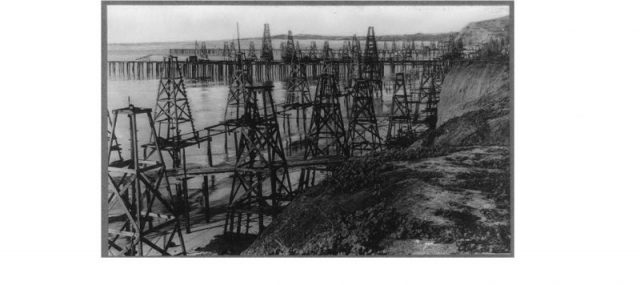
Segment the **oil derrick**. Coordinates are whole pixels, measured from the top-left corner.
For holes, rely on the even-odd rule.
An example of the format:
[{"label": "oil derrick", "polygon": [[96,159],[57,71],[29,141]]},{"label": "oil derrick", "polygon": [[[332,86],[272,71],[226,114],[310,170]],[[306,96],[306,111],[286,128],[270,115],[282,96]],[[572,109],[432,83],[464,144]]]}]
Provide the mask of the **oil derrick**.
[{"label": "oil derrick", "polygon": [[208,56],[206,46],[204,42],[203,41],[200,45],[197,41],[195,41],[194,48],[194,53],[196,60],[208,60]]},{"label": "oil derrick", "polygon": [[[335,77],[331,74],[327,73],[322,73],[318,82],[312,108],[312,114],[310,127],[305,146],[304,160],[312,158],[348,157],[349,153],[349,147],[347,143],[347,133],[344,126],[339,99],[340,93]],[[299,177],[298,190],[301,191],[315,184],[316,171],[327,171],[326,167],[314,167],[302,169]]]},{"label": "oil derrick", "polygon": [[229,43],[228,42],[224,42],[224,44],[222,56],[226,58],[232,57],[231,56],[231,52],[229,47]]},{"label": "oil derrick", "polygon": [[398,51],[398,50],[395,39],[392,43],[391,51],[390,56],[390,58],[395,59],[393,60],[397,59]]},{"label": "oil derrick", "polygon": [[[437,105],[439,101],[439,95],[441,90],[441,86],[444,79],[444,72],[442,63],[431,63],[433,64],[423,66],[423,70],[419,85],[413,122],[418,122],[422,121],[430,130],[435,130],[437,119]],[[424,104],[424,108],[420,106]]]},{"label": "oil derrick", "polygon": [[255,48],[254,43],[252,40],[249,45],[248,56],[247,54],[247,59],[252,60],[256,60],[257,58],[256,52]]},{"label": "oil derrick", "polygon": [[424,114],[425,112],[425,122],[428,128],[432,130],[435,130],[437,122],[437,105],[439,102],[439,95],[441,91],[442,87],[442,83],[444,79],[444,71],[442,65],[433,65],[431,72],[432,73],[430,83],[428,87],[426,97]]},{"label": "oil derrick", "polygon": [[364,79],[357,80],[352,92],[351,97],[352,104],[350,112],[349,123],[349,134],[348,139],[350,146],[350,155],[362,154],[371,151],[378,150],[381,146],[381,138],[379,134],[377,122],[374,109],[374,86],[370,80]]},{"label": "oil derrick", "polygon": [[[244,100],[245,109],[234,125],[238,128],[239,137],[236,147],[236,159],[232,185],[224,228],[225,234],[243,234],[243,225],[245,234],[249,233],[251,218],[252,214],[257,214],[258,218],[259,232],[264,228],[264,215],[274,216],[281,208],[282,203],[288,201],[293,197],[286,159],[278,125],[277,111],[272,98],[272,86],[270,81],[263,86],[248,87]],[[268,192],[263,192],[263,186],[270,187]]]},{"label": "oil derrick", "polygon": [[[199,138],[195,129],[194,123],[180,67],[175,56],[169,56],[164,59],[164,72],[159,82],[159,85],[153,119],[158,133],[158,144],[161,150],[167,151],[171,157],[174,169],[179,167],[184,158],[181,154],[181,149],[191,145],[196,144]],[[150,148],[155,148],[151,144]]]},{"label": "oil derrick", "polygon": [[450,35],[445,45],[446,45],[446,51],[443,57],[446,60],[456,60],[462,58],[464,55],[463,50],[464,48],[463,43],[461,38],[460,38],[456,40],[454,36]]},{"label": "oil derrick", "polygon": [[355,34],[354,34],[351,46],[350,55],[349,74],[348,83],[348,87],[352,87],[355,83],[356,80],[360,78],[361,69],[360,64],[361,66],[361,57],[362,59],[361,52],[360,43]]},{"label": "oil derrick", "polygon": [[[412,56],[411,44],[410,43],[408,40],[404,40],[402,44],[402,59],[403,61],[407,61],[411,60]],[[404,69],[404,64],[403,67]]]},{"label": "oil derrick", "polygon": [[350,60],[351,58],[351,46],[349,42],[350,41],[345,40],[344,42],[343,40],[343,45],[341,49],[341,59],[344,60]]},{"label": "oil derrick", "polygon": [[287,45],[288,60],[286,62],[289,69],[289,74],[286,85],[286,93],[285,102],[283,106],[285,111],[291,111],[295,110],[295,120],[300,142],[304,141],[302,137],[307,131],[307,108],[310,107],[312,102],[309,85],[307,78],[305,65],[302,62],[300,55],[296,50],[291,32],[289,30]]},{"label": "oil derrick", "polygon": [[346,140],[347,134],[345,130],[339,101],[340,93],[336,80],[330,73],[322,73],[318,82],[314,99],[311,121],[305,154],[305,159],[313,157],[341,156],[345,157],[348,156],[348,146]]},{"label": "oil derrick", "polygon": [[280,44],[284,46],[283,51],[283,60],[287,63],[291,62],[296,55],[296,51],[295,44],[293,38],[292,33],[289,29],[286,44],[282,43]]},{"label": "oil derrick", "polygon": [[[117,156],[119,160],[122,160],[122,149],[119,143],[118,142],[117,137],[113,137],[114,142],[109,145],[108,152],[110,158],[113,152],[117,152]],[[113,125],[109,111],[107,111],[108,127],[107,135],[107,139],[110,143],[111,142],[112,134],[111,129]]]},{"label": "oil derrick", "polygon": [[[107,247],[110,255],[125,255],[129,256],[186,254],[185,247],[178,217],[178,213],[171,203],[173,199],[166,174],[166,168],[160,151],[153,151],[147,154],[139,155],[141,146],[139,142],[138,130],[139,116],[149,124],[151,144],[155,144],[155,149],[159,149],[158,141],[151,116],[151,109],[142,109],[131,105],[126,108],[114,110],[114,121],[111,129],[110,148],[116,147],[116,126],[120,117],[128,118],[130,148],[126,157],[115,159],[111,156],[108,161],[108,174],[109,186],[108,203],[109,207],[108,216],[109,237]],[[165,193],[161,193],[160,185],[164,182],[167,188]]]},{"label": "oil derrick", "polygon": [[[233,74],[229,86],[229,90],[225,110],[224,117],[227,122],[238,119],[237,118],[241,115],[244,104],[244,97],[246,97],[247,90],[252,84],[252,78],[249,65],[245,61],[244,55],[241,53],[237,55]],[[225,140],[225,149],[227,149],[226,144]]]},{"label": "oil derrick", "polygon": [[410,46],[411,53],[411,57],[415,56],[413,55],[416,54],[416,49],[415,42],[413,39],[411,42],[411,48]]},{"label": "oil derrick", "polygon": [[308,55],[310,60],[317,60],[318,58],[318,52],[317,48],[316,43],[315,41],[312,41],[310,45],[309,55]]},{"label": "oil derrick", "polygon": [[332,60],[334,56],[333,57],[333,53],[332,49],[331,49],[328,41],[325,41],[323,45],[322,59],[326,61],[327,60]]},{"label": "oil derrick", "polygon": [[412,133],[411,118],[412,113],[409,105],[410,101],[407,95],[407,91],[404,73],[396,73],[394,84],[392,102],[389,118],[389,123],[386,140],[388,144],[392,142],[401,135]]},{"label": "oil derrick", "polygon": [[372,87],[373,96],[382,99],[382,74],[381,67],[378,56],[377,46],[374,29],[373,27],[369,27],[368,29],[364,53],[362,61],[361,74],[361,78],[368,80]]},{"label": "oil derrick", "polygon": [[260,58],[265,61],[273,61],[274,58],[271,38],[269,24],[264,24],[264,29],[262,43],[261,57]]},{"label": "oil derrick", "polygon": [[296,56],[299,58],[303,58],[304,54],[303,56],[302,50],[300,46],[300,45],[299,41],[296,41],[295,52],[296,50]]},{"label": "oil derrick", "polygon": [[387,41],[384,41],[383,44],[382,57],[383,59],[387,57],[388,53],[389,49],[388,51]]},{"label": "oil derrick", "polygon": [[[234,57],[238,54],[237,53],[234,41],[231,41],[229,47],[229,55],[230,57]],[[238,49],[240,48],[239,46]]]},{"label": "oil derrick", "polygon": [[286,60],[287,56],[287,52],[285,44],[285,42],[281,42],[280,44],[281,58],[284,60]]}]

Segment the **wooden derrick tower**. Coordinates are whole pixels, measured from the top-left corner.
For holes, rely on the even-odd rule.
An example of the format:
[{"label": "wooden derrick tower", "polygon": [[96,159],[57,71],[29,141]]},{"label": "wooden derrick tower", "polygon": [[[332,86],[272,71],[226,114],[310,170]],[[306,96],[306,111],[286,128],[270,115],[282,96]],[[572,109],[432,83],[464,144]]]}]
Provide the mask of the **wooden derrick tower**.
[{"label": "wooden derrick tower", "polygon": [[249,45],[248,56],[246,57],[250,60],[257,60],[258,57],[257,56],[254,43],[252,40]]},{"label": "wooden derrick tower", "polygon": [[293,198],[287,163],[278,124],[277,111],[272,98],[272,91],[273,87],[269,81],[262,86],[247,87],[244,100],[244,108],[242,113],[234,123],[239,135],[236,147],[236,159],[232,185],[224,228],[225,234],[235,234],[248,233],[251,226],[251,218],[254,214],[258,216],[259,232],[264,228],[264,215],[275,216],[280,209],[282,205]]},{"label": "wooden derrick tower", "polygon": [[229,42],[224,42],[223,51],[223,52],[222,56],[226,58],[230,58],[232,57],[231,52],[229,45]]},{"label": "wooden derrick tower", "polygon": [[348,81],[345,85],[349,88],[353,87],[357,79],[361,78],[361,65],[362,57],[360,43],[355,34],[353,36],[350,53],[350,58],[348,76]]},{"label": "wooden derrick tower", "polygon": [[287,57],[287,66],[289,70],[289,75],[287,79],[285,101],[283,107],[286,112],[291,112],[290,116],[295,116],[295,123],[300,143],[305,139],[301,138],[307,133],[307,109],[311,106],[312,102],[309,85],[306,73],[306,67],[301,59],[300,55],[297,51],[295,47],[291,31],[289,31],[286,47]]},{"label": "wooden derrick tower", "polygon": [[241,114],[244,103],[243,101],[247,91],[247,87],[252,86],[252,78],[250,70],[250,66],[244,57],[244,54],[241,53],[237,55],[232,76],[229,83],[229,90],[224,115],[225,121],[234,120]]},{"label": "wooden derrick tower", "polygon": [[[110,156],[108,162],[108,210],[108,249],[109,255],[117,256],[121,255],[134,256],[187,254],[185,247],[178,217],[179,212],[173,206],[173,196],[169,187],[164,160],[160,151],[152,151],[140,156],[141,144],[138,135],[138,125],[142,120],[149,124],[150,134],[150,143],[155,145],[155,150],[159,149],[158,138],[154,127],[150,109],[143,109],[130,105],[129,107],[114,110],[114,120],[111,128],[109,144],[110,149],[118,146],[116,140],[117,125],[120,121],[128,119],[129,132],[127,141],[131,143],[128,150],[122,157]],[[163,192],[162,186],[166,186]]]},{"label": "wooden derrick tower", "polygon": [[331,49],[328,41],[324,41],[322,54],[321,58],[326,61],[334,59],[334,57],[333,50]]},{"label": "wooden derrick tower", "polygon": [[380,63],[378,55],[377,46],[374,29],[373,27],[369,27],[368,29],[361,70],[361,78],[366,79],[372,87],[373,96],[382,99],[382,66]]},{"label": "wooden derrick tower", "polygon": [[318,55],[318,51],[316,43],[316,41],[312,41],[310,45],[309,55],[308,55],[310,60],[315,60],[319,59]]},{"label": "wooden derrick tower", "polygon": [[261,60],[266,61],[273,61],[274,57],[273,52],[272,42],[270,32],[269,24],[264,23],[264,29],[262,42],[261,57],[260,55]]},{"label": "wooden derrick tower", "polygon": [[[305,146],[304,159],[341,158],[345,158],[349,156],[349,148],[347,140],[347,133],[345,129],[339,100],[340,92],[335,77],[331,74],[325,72],[320,76],[315,93],[310,126]],[[316,171],[324,172],[328,169],[324,166],[316,166],[302,169],[299,177],[298,187],[298,191],[302,191],[315,184]]]},{"label": "wooden derrick tower", "polygon": [[437,120],[439,97],[444,79],[445,73],[444,67],[442,62],[431,62],[431,63],[423,66],[417,93],[415,96],[415,107],[413,119],[413,123],[423,123],[429,130],[434,131],[436,128]]},{"label": "wooden derrick tower", "polygon": [[350,98],[352,103],[350,108],[349,125],[349,134],[348,138],[350,146],[351,155],[364,154],[371,151],[379,150],[381,146],[381,138],[379,134],[377,121],[374,109],[374,90],[375,86],[369,80],[363,79],[357,80]]},{"label": "wooden derrick tower", "polygon": [[407,92],[404,73],[396,73],[394,84],[392,102],[389,118],[389,124],[387,132],[387,137],[386,139],[387,143],[392,143],[394,139],[400,135],[412,133],[412,120],[411,116],[412,114],[410,106],[410,101]]},{"label": "wooden derrick tower", "polygon": [[[158,144],[161,149],[168,152],[172,160],[174,168],[179,167],[183,159],[180,150],[188,145],[198,144],[198,134],[195,130],[194,122],[190,108],[189,102],[180,66],[175,56],[170,56],[165,58],[163,63],[164,71],[159,82],[156,104],[154,110],[153,120],[158,134]],[[153,144],[148,147],[154,148]]]},{"label": "wooden derrick tower", "polygon": [[305,154],[305,159],[319,157],[339,156],[344,157],[348,156],[347,134],[344,126],[339,99],[340,93],[336,80],[331,74],[323,73],[320,77],[317,86],[312,111],[311,121]]}]

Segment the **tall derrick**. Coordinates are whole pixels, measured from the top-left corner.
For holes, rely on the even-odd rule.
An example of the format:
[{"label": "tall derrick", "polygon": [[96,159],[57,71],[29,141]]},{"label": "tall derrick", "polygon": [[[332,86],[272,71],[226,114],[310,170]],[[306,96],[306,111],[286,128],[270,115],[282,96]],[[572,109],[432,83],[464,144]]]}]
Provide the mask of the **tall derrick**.
[{"label": "tall derrick", "polygon": [[382,57],[383,59],[387,58],[387,56],[389,52],[387,44],[387,41],[384,41],[383,44]]},{"label": "tall derrick", "polygon": [[[273,87],[269,81],[262,86],[248,87],[243,101],[245,106],[242,113],[234,123],[239,135],[238,142],[236,146],[236,159],[232,185],[224,228],[225,234],[241,234],[244,226],[244,233],[249,233],[251,218],[252,214],[258,214],[259,232],[264,228],[264,215],[275,215],[279,210],[283,202],[290,201],[293,197],[286,159],[281,139],[277,117],[277,111],[272,98],[272,91]],[[265,185],[269,188],[268,192],[263,191]]]},{"label": "tall derrick", "polygon": [[246,95],[248,87],[252,86],[253,82],[250,70],[250,66],[246,61],[243,54],[241,53],[237,55],[234,68],[234,72],[231,78],[224,115],[225,121],[236,120],[242,113],[242,109],[244,106],[244,99]]},{"label": "tall derrick", "polygon": [[247,58],[251,60],[256,60],[258,58],[256,53],[255,46],[253,41],[250,41],[249,47],[248,54]]},{"label": "tall derrick", "polygon": [[232,57],[230,49],[229,44],[228,42],[224,42],[223,49],[222,57],[228,58]]},{"label": "tall derrick", "polygon": [[377,46],[374,29],[373,27],[369,27],[368,29],[364,53],[362,61],[361,74],[362,74],[361,78],[366,79],[372,86],[372,90],[374,97],[378,97],[382,100],[382,74],[381,65],[378,56]]},{"label": "tall derrick", "polygon": [[197,60],[208,60],[208,53],[205,42],[203,42],[199,44],[197,43],[199,42],[195,41],[195,45],[194,49],[195,55]]},{"label": "tall derrick", "polygon": [[339,101],[340,93],[336,80],[330,73],[322,73],[318,82],[312,108],[312,114],[307,143],[307,147],[305,151],[305,159],[315,157],[338,156],[348,156],[348,147],[346,139],[347,134],[345,130]]},{"label": "tall derrick", "polygon": [[306,73],[306,68],[300,57],[300,55],[296,50],[293,38],[291,31],[289,31],[286,47],[287,55],[287,60],[285,61],[289,70],[289,73],[286,84],[286,93],[285,102],[283,106],[285,111],[292,112],[295,110],[295,120],[299,138],[299,142],[303,142],[303,137],[307,132],[307,108],[311,106],[312,102],[309,85]]},{"label": "tall derrick", "polygon": [[[234,40],[233,42],[232,40],[229,45],[229,57],[233,57],[232,58],[236,57],[237,53]],[[239,46],[238,49],[240,48]]]},{"label": "tall derrick", "polygon": [[439,95],[441,91],[441,86],[444,79],[445,70],[442,62],[431,62],[431,63],[423,66],[423,68],[415,100],[415,108],[413,121],[419,123],[424,123],[430,131],[434,131],[437,123],[437,106],[439,102]]},{"label": "tall derrick", "polygon": [[322,55],[322,59],[326,61],[327,60],[331,60],[335,57],[334,56],[332,49],[331,49],[328,41],[324,41]]},{"label": "tall derrick", "polygon": [[287,56],[287,52],[285,44],[285,42],[281,42],[280,44],[281,58],[284,60],[286,60]]},{"label": "tall derrick", "polygon": [[361,65],[362,57],[360,43],[355,34],[353,36],[350,53],[350,57],[349,70],[347,86],[350,87],[354,86],[356,80],[361,77]]},{"label": "tall derrick", "polygon": [[168,56],[163,60],[164,71],[159,82],[157,97],[153,118],[158,134],[158,144],[162,150],[168,151],[172,159],[174,168],[180,166],[183,159],[180,150],[185,147],[196,143],[186,140],[198,140],[198,134],[195,130],[194,121],[192,115],[180,66],[175,56]]},{"label": "tall derrick", "polygon": [[363,154],[372,151],[379,150],[381,146],[381,140],[378,129],[377,121],[374,109],[374,85],[372,85],[370,80],[364,79],[357,80],[350,97],[352,104],[350,111],[349,122],[349,134],[348,138],[350,146],[350,155]]},{"label": "tall derrick", "polygon": [[296,55],[300,61],[301,60],[304,59],[304,56],[301,48],[300,45],[299,41],[296,41],[295,49]]},{"label": "tall derrick", "polygon": [[349,41],[345,40],[344,42],[343,40],[343,45],[341,49],[341,59],[344,60],[350,60],[351,58],[351,45]]},{"label": "tall derrick", "polygon": [[[305,145],[304,159],[339,157],[345,158],[349,156],[349,148],[347,140],[347,133],[345,129],[339,100],[340,94],[336,79],[330,72],[331,68],[329,66],[320,76],[317,86],[312,109],[311,122]],[[310,167],[302,169],[299,177],[298,188],[301,191],[315,184],[316,171],[327,171],[326,167]]]},{"label": "tall derrick", "polygon": [[313,60],[317,60],[318,58],[318,50],[316,45],[316,41],[312,41],[310,45],[309,55],[309,59]]},{"label": "tall derrick", "polygon": [[265,23],[264,25],[264,29],[262,42],[261,57],[260,55],[261,60],[268,61],[273,61],[274,58],[272,44],[269,25]]},{"label": "tall derrick", "polygon": [[294,43],[292,32],[289,30],[288,32],[287,39],[286,43],[284,45],[283,56],[283,60],[287,63],[291,62],[295,57],[296,55],[295,41]]},{"label": "tall derrick", "polygon": [[[110,156],[108,160],[108,169],[109,193],[107,201],[108,207],[108,254],[116,256],[122,255],[135,256],[150,255],[154,253],[159,255],[186,254],[186,252],[177,212],[172,203],[173,197],[170,190],[163,158],[161,152],[154,151],[140,155],[141,146],[138,135],[138,124],[141,116],[149,124],[150,134],[150,144],[155,145],[154,149],[159,149],[158,140],[153,123],[150,109],[142,109],[131,105],[128,107],[114,110],[114,120],[111,127],[109,148],[117,147],[116,136],[117,125],[121,117],[128,118],[129,133],[128,138],[130,145],[129,150],[125,156],[117,158]],[[167,190],[162,194],[160,187],[163,182]],[[179,249],[171,249],[179,245]]]},{"label": "tall derrick", "polygon": [[394,84],[392,102],[389,118],[389,123],[386,141],[389,143],[399,136],[404,134],[408,134],[412,133],[411,117],[412,113],[410,108],[404,73],[396,73]]}]

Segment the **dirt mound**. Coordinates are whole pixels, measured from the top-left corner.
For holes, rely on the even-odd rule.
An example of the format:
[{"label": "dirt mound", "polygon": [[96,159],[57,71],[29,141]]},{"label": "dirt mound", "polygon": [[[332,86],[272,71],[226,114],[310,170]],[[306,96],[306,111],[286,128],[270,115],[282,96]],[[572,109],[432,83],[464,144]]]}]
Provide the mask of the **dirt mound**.
[{"label": "dirt mound", "polygon": [[452,153],[444,155],[426,149],[388,153],[349,162],[340,168],[333,177],[298,197],[243,254],[251,255],[393,255],[479,253],[510,253],[508,148],[502,147],[485,147],[480,148],[444,151]]}]

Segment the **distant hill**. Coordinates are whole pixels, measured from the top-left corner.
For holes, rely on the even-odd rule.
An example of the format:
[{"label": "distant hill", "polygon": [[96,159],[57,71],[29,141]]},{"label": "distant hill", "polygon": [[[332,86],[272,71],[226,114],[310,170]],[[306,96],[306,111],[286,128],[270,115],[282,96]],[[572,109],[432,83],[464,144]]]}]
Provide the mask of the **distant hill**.
[{"label": "distant hill", "polygon": [[473,45],[488,42],[491,38],[498,39],[504,38],[508,40],[510,33],[510,19],[508,15],[503,17],[489,20],[473,22],[464,27],[458,34],[456,39],[462,39],[464,45]]}]

